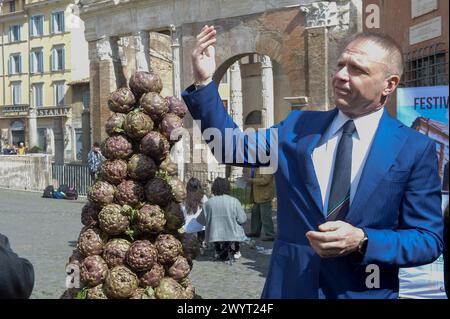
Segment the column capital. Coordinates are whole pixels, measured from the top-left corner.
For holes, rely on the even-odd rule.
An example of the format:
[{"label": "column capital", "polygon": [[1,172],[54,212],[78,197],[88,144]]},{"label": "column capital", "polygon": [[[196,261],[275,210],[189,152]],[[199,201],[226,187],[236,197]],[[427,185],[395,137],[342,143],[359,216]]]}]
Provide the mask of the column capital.
[{"label": "column capital", "polygon": [[260,55],[261,64],[261,68],[272,68],[272,63],[270,57],[266,55]]},{"label": "column capital", "polygon": [[117,57],[114,57],[113,52],[113,46],[116,41],[116,38],[104,36],[96,41],[95,42],[95,50],[93,51],[91,56],[95,59],[93,60],[104,61],[108,60],[112,61],[117,59]]},{"label": "column capital", "polygon": [[350,1],[320,1],[305,5],[300,6],[300,10],[305,14],[306,20],[306,24],[307,28],[326,27],[332,27],[336,31],[341,31],[348,30],[349,26]]}]

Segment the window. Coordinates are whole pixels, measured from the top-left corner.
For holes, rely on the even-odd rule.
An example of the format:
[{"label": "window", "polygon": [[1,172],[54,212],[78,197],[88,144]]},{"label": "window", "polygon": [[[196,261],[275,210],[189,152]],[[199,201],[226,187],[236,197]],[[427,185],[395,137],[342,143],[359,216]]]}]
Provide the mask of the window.
[{"label": "window", "polygon": [[21,26],[19,25],[11,25],[9,31],[9,42],[16,42],[21,40]]},{"label": "window", "polygon": [[11,54],[10,57],[8,65],[9,72],[10,76],[12,74],[20,74],[22,71],[22,62],[21,55],[19,54]]},{"label": "window", "polygon": [[33,50],[30,54],[30,73],[42,73],[44,72],[43,61],[43,53],[41,49],[35,49],[37,50]]},{"label": "window", "polygon": [[65,87],[64,81],[59,81],[61,82],[54,82],[54,87],[55,105],[59,107],[65,106],[64,105],[64,98],[65,90],[64,85]]},{"label": "window", "polygon": [[12,1],[10,1],[9,4],[10,11],[11,13],[16,11],[15,2],[14,0]]},{"label": "window", "polygon": [[65,68],[65,51],[64,47],[56,47],[52,49],[52,55],[51,59],[52,63],[52,71],[57,71],[66,69]]},{"label": "window", "polygon": [[36,107],[42,107],[43,105],[43,84],[41,83],[40,83],[33,84],[34,103]]},{"label": "window", "polygon": [[425,47],[415,51],[410,52],[406,54],[405,73],[402,85],[408,87],[416,87],[429,86],[444,85],[448,85],[448,77],[447,73],[448,65],[448,52],[445,51],[443,47],[443,43],[438,43],[431,46]]},{"label": "window", "polygon": [[88,109],[89,111],[90,105],[90,94],[89,90],[87,90],[83,92],[82,97],[83,107],[84,109]]},{"label": "window", "polygon": [[21,104],[21,82],[13,82],[11,83],[12,93],[12,103],[13,105],[17,105]]},{"label": "window", "polygon": [[42,36],[43,34],[43,23],[44,17],[41,15],[37,16],[34,16],[30,18],[30,36]]},{"label": "window", "polygon": [[61,33],[65,31],[64,24],[64,11],[59,11],[61,12],[56,12],[52,13],[51,20],[51,33]]}]

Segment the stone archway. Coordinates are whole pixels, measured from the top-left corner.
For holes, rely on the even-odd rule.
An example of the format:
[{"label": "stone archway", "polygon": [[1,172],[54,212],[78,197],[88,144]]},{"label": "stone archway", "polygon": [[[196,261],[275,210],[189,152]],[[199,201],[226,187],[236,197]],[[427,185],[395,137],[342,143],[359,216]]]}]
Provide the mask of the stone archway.
[{"label": "stone archway", "polygon": [[216,47],[216,62],[218,66],[214,76],[215,81],[220,79],[226,71],[235,61],[244,56],[255,53],[268,56],[280,65],[283,71],[288,77],[290,85],[290,94],[295,95],[306,95],[306,79],[305,74],[307,66],[305,62],[306,40],[304,35],[305,25],[305,18],[298,8],[282,8],[259,13],[251,14],[243,16],[220,19],[200,23],[184,24],[181,28],[183,55],[183,77],[182,82],[186,88],[192,81],[192,67],[190,61],[190,53],[194,44],[195,36],[205,24],[214,25],[218,31]]}]

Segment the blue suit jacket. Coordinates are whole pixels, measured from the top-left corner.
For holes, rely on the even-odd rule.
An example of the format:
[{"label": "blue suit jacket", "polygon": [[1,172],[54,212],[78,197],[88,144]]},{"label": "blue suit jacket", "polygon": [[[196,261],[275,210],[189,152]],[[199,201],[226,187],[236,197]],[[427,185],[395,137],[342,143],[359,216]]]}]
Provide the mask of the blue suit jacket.
[{"label": "blue suit jacket", "polygon": [[[274,244],[270,266],[262,296],[264,298],[397,298],[399,286],[398,267],[411,267],[433,262],[441,253],[443,244],[442,237],[443,220],[441,211],[440,180],[438,175],[435,143],[423,135],[407,127],[384,112],[377,130],[363,170],[357,191],[345,220],[352,225],[364,229],[369,237],[367,249],[364,256],[355,253],[342,257],[323,259],[314,252],[305,235],[309,230],[317,230],[318,226],[326,221],[322,211],[322,199],[311,156],[313,150],[337,113],[336,109],[328,112],[306,111],[292,111],[285,120],[274,126],[278,131],[278,167],[275,175],[278,198],[278,237]],[[227,128],[237,128],[223,106],[215,84],[211,84],[198,90],[191,86],[182,95],[194,119],[201,120],[202,131],[210,127],[218,128],[224,136]],[[248,166],[261,166],[257,157],[255,164],[251,164],[252,155],[247,156],[235,145],[244,144],[244,152],[271,146],[268,139],[262,142],[255,134],[246,136],[240,131],[228,144],[223,141],[221,154],[218,159],[225,161],[225,148],[231,146],[234,164]],[[367,288],[366,279],[373,273],[365,268],[371,263],[379,267],[379,288]],[[243,155],[245,160],[242,164],[237,163]]]}]

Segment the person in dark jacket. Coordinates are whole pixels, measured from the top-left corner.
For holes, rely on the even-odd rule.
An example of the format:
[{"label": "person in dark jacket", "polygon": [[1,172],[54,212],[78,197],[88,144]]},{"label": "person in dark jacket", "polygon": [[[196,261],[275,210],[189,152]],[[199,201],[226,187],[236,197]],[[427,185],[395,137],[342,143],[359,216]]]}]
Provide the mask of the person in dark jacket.
[{"label": "person in dark jacket", "polygon": [[22,299],[29,298],[32,292],[34,284],[34,270],[32,265],[28,260],[21,258],[15,253],[11,249],[8,238],[0,233],[0,299]]}]

